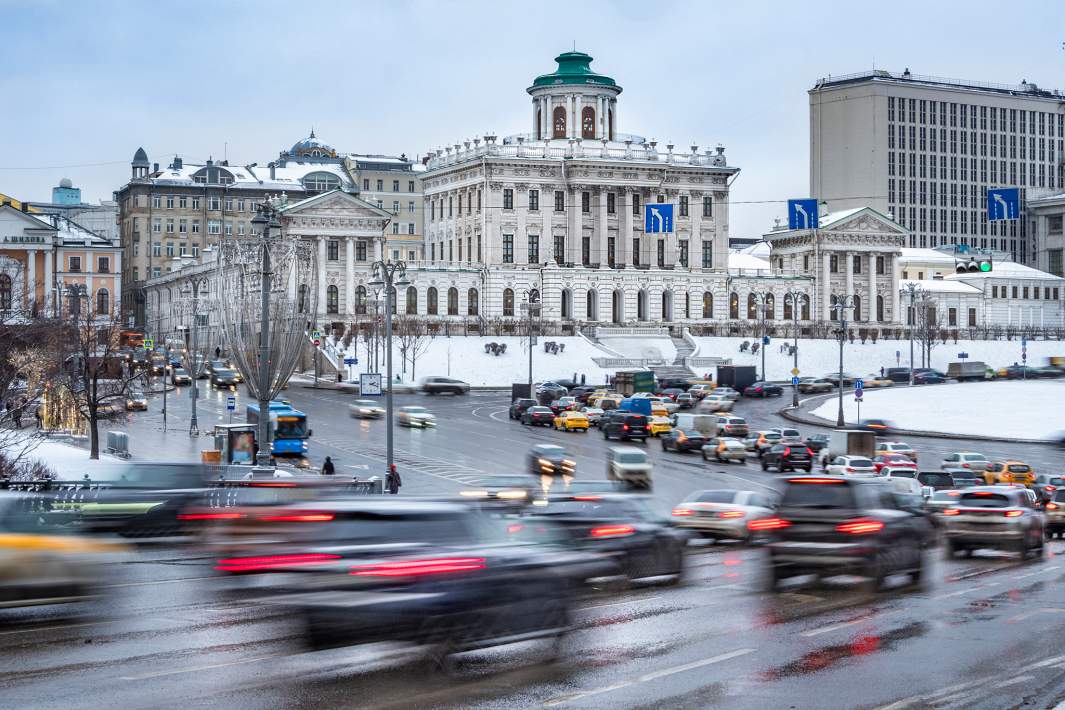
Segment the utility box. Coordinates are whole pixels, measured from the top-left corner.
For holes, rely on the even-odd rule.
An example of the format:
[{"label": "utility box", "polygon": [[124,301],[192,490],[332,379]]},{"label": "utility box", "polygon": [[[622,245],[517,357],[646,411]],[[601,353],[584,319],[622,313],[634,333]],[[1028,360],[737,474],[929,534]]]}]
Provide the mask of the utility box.
[{"label": "utility box", "polygon": [[530,391],[530,387],[528,383],[512,383],[511,401],[524,398],[532,398],[532,392]]},{"label": "utility box", "polygon": [[717,379],[716,381],[718,386],[728,386],[742,393],[746,387],[757,381],[757,368],[754,366],[743,366],[719,365],[717,368]]}]

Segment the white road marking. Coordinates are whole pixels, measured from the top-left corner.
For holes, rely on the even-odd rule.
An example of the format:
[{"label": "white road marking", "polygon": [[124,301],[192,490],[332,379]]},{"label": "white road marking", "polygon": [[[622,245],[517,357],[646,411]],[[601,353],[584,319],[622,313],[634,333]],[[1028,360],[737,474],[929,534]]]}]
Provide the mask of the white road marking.
[{"label": "white road marking", "polygon": [[120,677],[123,680],[132,681],[149,679],[166,676],[189,673],[256,662],[276,658],[284,657],[290,654],[285,653],[279,653],[266,656],[256,657],[227,662],[223,663],[213,664],[190,668],[155,672],[141,675]]},{"label": "white road marking", "polygon": [[[872,620],[872,617],[853,620],[815,629],[801,633],[800,636],[807,637],[812,637],[832,632]],[[886,616],[886,614],[881,616]]]},{"label": "white road marking", "polygon": [[104,621],[89,622],[51,626],[40,626],[22,629],[9,630],[5,631],[0,631],[0,636],[34,632],[43,632],[70,629],[105,624],[110,622]]},{"label": "white road marking", "polygon": [[552,700],[546,701],[544,707],[550,707],[578,700],[587,697],[609,692],[629,686],[634,683],[627,681],[597,689],[560,697]]},{"label": "white road marking", "polygon": [[102,585],[102,588],[120,588],[127,587],[146,586],[184,582],[214,579],[218,579],[218,576],[202,576],[204,577],[181,578],[140,582],[122,583],[118,584]]},{"label": "white road marking", "polygon": [[627,604],[631,604],[653,600],[662,598],[663,594],[654,596],[617,602],[584,607],[577,608],[581,611],[586,611],[603,608],[626,605]]},{"label": "white road marking", "polygon": [[1065,661],[1065,655],[1061,655],[1056,657],[1044,660],[1030,665],[1029,668],[1034,669],[1040,668],[1053,665],[1060,662]]}]

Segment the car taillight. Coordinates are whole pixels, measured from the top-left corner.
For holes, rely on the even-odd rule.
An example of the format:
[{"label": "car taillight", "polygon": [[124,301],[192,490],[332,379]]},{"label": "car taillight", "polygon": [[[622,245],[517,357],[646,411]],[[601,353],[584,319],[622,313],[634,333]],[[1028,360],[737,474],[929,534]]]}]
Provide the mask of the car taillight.
[{"label": "car taillight", "polygon": [[845,468],[847,472],[854,472],[855,470],[855,468],[849,466]]},{"label": "car taillight", "polygon": [[788,457],[786,456],[790,456],[791,452],[791,451],[790,447],[786,447],[784,451],[783,452],[783,456]]},{"label": "car taillight", "polygon": [[1052,502],[1048,502],[1045,507],[1048,510],[1056,510],[1060,508],[1057,504]]},{"label": "car taillight", "polygon": [[291,566],[323,563],[341,559],[341,555],[318,553],[307,553],[305,554],[295,554],[223,559],[218,561],[215,567],[217,571],[234,572],[254,572]]},{"label": "car taillight", "polygon": [[756,531],[780,530],[791,526],[792,522],[776,517],[748,521],[747,525],[749,530]]},{"label": "car taillight", "polygon": [[808,447],[806,449],[807,454],[812,457],[813,457],[814,453],[812,449]]},{"label": "car taillight", "polygon": [[306,512],[302,513],[279,513],[262,515],[259,519],[265,522],[325,522],[334,520],[334,515],[329,513],[311,512]]},{"label": "car taillight", "polygon": [[1005,517],[1019,517],[1023,515],[1023,510],[1008,510],[1003,513]]},{"label": "car taillight", "polygon": [[672,509],[672,515],[678,517],[687,517],[693,515],[693,511],[690,509],[681,507],[677,507]]},{"label": "car taillight", "polygon": [[194,521],[199,520],[214,520],[237,519],[245,517],[243,513],[230,511],[232,512],[199,512],[181,513],[177,515],[178,520]]},{"label": "car taillight", "polygon": [[942,515],[947,516],[955,516],[960,514],[959,509],[949,508],[942,511]]},{"label": "car taillight", "polygon": [[622,429],[624,431],[628,431],[629,429],[629,425],[625,424],[623,424]]},{"label": "car taillight", "polygon": [[1044,490],[1047,491],[1052,491],[1056,490],[1056,486],[1048,484],[1048,485],[1044,486]]},{"label": "car taillight", "polygon": [[741,510],[726,510],[718,513],[718,517],[724,519],[732,519],[741,518],[745,516],[745,512]]},{"label": "car taillight", "polygon": [[364,577],[409,577],[451,573],[481,570],[486,568],[485,558],[475,557],[448,557],[444,558],[419,559],[366,564],[352,567],[349,575]]},{"label": "car taillight", "polygon": [[847,521],[836,526],[836,530],[842,533],[858,535],[877,533],[884,528],[884,522],[876,520],[860,518],[858,519]]},{"label": "car taillight", "polygon": [[597,502],[602,500],[601,496],[595,495],[577,495],[572,497],[574,501],[589,502]]},{"label": "car taillight", "polygon": [[796,478],[788,479],[788,483],[809,484],[844,484],[847,482],[841,479],[837,479],[814,477],[806,477],[802,478]]},{"label": "car taillight", "polygon": [[590,536],[594,538],[601,539],[623,537],[631,535],[635,533],[635,528],[630,525],[606,525],[597,527],[590,529]]},{"label": "car taillight", "polygon": [[963,463],[961,464],[963,468],[970,468],[970,464],[968,463]]}]

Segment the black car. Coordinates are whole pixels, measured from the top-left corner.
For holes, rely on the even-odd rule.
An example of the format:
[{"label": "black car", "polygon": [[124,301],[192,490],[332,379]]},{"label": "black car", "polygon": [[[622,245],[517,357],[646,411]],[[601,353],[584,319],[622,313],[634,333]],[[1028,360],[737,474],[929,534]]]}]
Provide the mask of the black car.
[{"label": "black car", "polygon": [[188,532],[188,524],[180,515],[186,508],[203,504],[208,494],[207,482],[209,475],[204,465],[192,463],[159,463],[144,462],[101,465],[85,469],[86,487],[83,493],[76,497],[78,504],[77,526],[85,532],[115,533],[129,537],[155,537],[176,535]]},{"label": "black car", "polygon": [[895,367],[893,368],[887,368],[885,372],[885,377],[895,383],[908,383],[910,378],[910,368]]},{"label": "black car", "polygon": [[575,397],[577,401],[583,404],[586,403],[590,395],[599,388],[595,386],[585,385],[581,385],[570,390],[570,395]]},{"label": "black car", "polygon": [[428,377],[422,382],[421,387],[422,391],[430,395],[442,394],[449,393],[455,395],[460,395],[468,393],[470,389],[470,385],[468,383],[455,379],[444,377],[435,376]]},{"label": "black car", "polygon": [[635,440],[646,442],[649,435],[649,425],[648,418],[644,415],[626,411],[616,410],[602,416],[599,427],[603,433],[604,439]]},{"label": "black car", "polygon": [[761,457],[761,465],[764,472],[774,467],[778,472],[802,470],[810,472],[813,466],[813,451],[801,444],[775,444],[763,453]]},{"label": "black car", "polygon": [[510,406],[509,409],[508,415],[510,419],[520,419],[527,409],[531,407],[537,406],[536,400],[529,398],[520,398],[514,400]]},{"label": "black car", "polygon": [[684,550],[689,534],[672,526],[671,522],[654,514],[643,496],[628,494],[578,494],[550,497],[546,505],[528,509],[522,521],[526,524],[549,520],[564,530],[571,546],[580,551],[606,554],[616,562],[615,573],[631,580],[669,576],[674,582],[682,576],[684,567]]},{"label": "black car", "polygon": [[890,574],[907,573],[916,584],[924,573],[922,548],[928,525],[922,516],[900,508],[891,488],[883,479],[836,476],[803,476],[784,479],[782,499],[775,517],[749,523],[752,531],[771,535],[771,540],[767,546],[771,563],[769,573],[771,586],[775,591],[784,579],[801,575],[833,576],[843,574],[855,574],[867,577],[875,589],[879,589]]},{"label": "black car", "polygon": [[520,419],[521,423],[526,425],[541,426],[553,426],[555,415],[551,408],[542,406],[530,406],[521,414]]},{"label": "black car", "polygon": [[783,388],[779,385],[768,382],[754,382],[743,390],[744,396],[753,397],[760,397],[765,398],[771,396],[782,396],[783,392]]},{"label": "black car", "polygon": [[569,456],[563,447],[557,445],[541,444],[532,447],[527,454],[528,472],[536,476],[567,476],[572,477],[575,473],[575,463]]},{"label": "black car", "polygon": [[805,446],[815,453],[821,451],[824,447],[828,445],[830,438],[828,434],[815,434],[806,438],[804,442]]},{"label": "black car", "polygon": [[706,438],[704,434],[696,430],[683,430],[675,428],[660,435],[660,439],[663,451],[675,451],[681,453],[694,451],[701,452],[703,446],[706,442]]},{"label": "black car", "polygon": [[1005,375],[1006,379],[1037,379],[1043,376],[1037,368],[1021,365],[1014,365],[1005,368]]},{"label": "black car", "polygon": [[951,489],[957,487],[954,479],[951,474],[941,471],[923,471],[917,473],[916,478],[922,486],[932,487],[935,491]]},{"label": "black car", "polygon": [[222,388],[235,388],[238,383],[237,374],[235,370],[224,368],[213,368],[210,377],[210,384],[215,387]]},{"label": "black car", "polygon": [[946,378],[942,374],[932,371],[923,372],[915,371],[913,380],[915,385],[936,384],[941,384],[946,382]]},{"label": "black car", "polygon": [[684,378],[666,378],[659,381],[658,385],[660,389],[675,389],[683,391],[687,391],[690,387],[688,380]]}]

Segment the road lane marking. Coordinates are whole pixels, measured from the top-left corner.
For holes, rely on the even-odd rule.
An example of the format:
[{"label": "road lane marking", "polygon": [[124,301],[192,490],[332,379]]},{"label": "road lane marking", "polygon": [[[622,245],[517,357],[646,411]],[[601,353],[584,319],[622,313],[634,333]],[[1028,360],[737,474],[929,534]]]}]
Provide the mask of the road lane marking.
[{"label": "road lane marking", "polygon": [[577,609],[580,611],[587,611],[597,609],[604,608],[649,601],[662,598],[665,595],[658,595],[654,596],[638,599],[621,601],[612,603],[602,604],[592,606],[580,607]]},{"label": "road lane marking", "polygon": [[[803,632],[799,635],[805,637],[811,637],[821,635],[866,622],[871,621],[873,617],[868,617],[840,623]],[[882,618],[889,614],[883,614],[879,616]]]},{"label": "road lane marking", "polygon": [[1065,655],[1061,655],[1053,658],[1047,659],[1043,661],[1035,663],[1028,667],[1032,668],[1030,669],[1035,669],[1053,665],[1060,662],[1065,661]]},{"label": "road lane marking", "polygon": [[578,700],[587,697],[605,693],[633,685],[632,681],[623,682],[593,690],[560,697],[543,703],[545,707],[550,707]]},{"label": "road lane marking", "polygon": [[285,657],[290,654],[284,653],[279,653],[265,656],[243,659],[229,662],[200,666],[191,668],[163,671],[133,676],[126,676],[120,678],[123,680],[132,681],[149,679],[173,675],[197,672],[207,670],[250,663],[277,658]]},{"label": "road lane marking", "polygon": [[30,628],[0,631],[0,636],[24,633],[37,632],[43,632],[54,631],[92,626],[110,623],[107,621],[95,621],[93,622],[87,622],[64,625],[48,626],[39,626]]},{"label": "road lane marking", "polygon": [[100,588],[118,588],[166,584],[178,582],[197,581],[216,579],[220,578],[216,575],[208,576],[188,578],[179,578],[173,579],[138,582],[104,585]]}]

